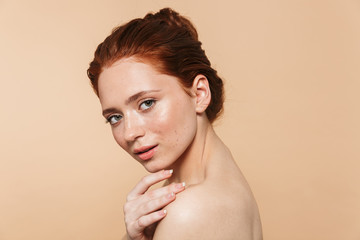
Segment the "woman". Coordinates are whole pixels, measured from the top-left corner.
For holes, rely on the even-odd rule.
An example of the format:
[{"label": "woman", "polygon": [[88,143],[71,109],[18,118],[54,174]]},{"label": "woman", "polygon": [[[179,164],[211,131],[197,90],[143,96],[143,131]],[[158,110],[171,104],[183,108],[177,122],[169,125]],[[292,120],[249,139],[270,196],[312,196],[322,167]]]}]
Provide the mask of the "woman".
[{"label": "woman", "polygon": [[[117,143],[134,158],[142,164],[151,174],[142,178],[128,195],[124,210],[127,233],[126,238],[139,240],[152,239],[262,239],[261,224],[257,206],[250,189],[228,149],[213,130],[212,124],[222,111],[223,99],[223,83],[210,63],[201,47],[196,31],[191,22],[171,9],[165,8],[154,14],[148,14],[142,19],[135,19],[126,24],[115,29],[98,47],[88,70],[88,75],[94,89],[100,100],[104,116],[111,126],[113,135]],[[148,190],[151,186],[166,179],[163,187],[153,190]]]}]

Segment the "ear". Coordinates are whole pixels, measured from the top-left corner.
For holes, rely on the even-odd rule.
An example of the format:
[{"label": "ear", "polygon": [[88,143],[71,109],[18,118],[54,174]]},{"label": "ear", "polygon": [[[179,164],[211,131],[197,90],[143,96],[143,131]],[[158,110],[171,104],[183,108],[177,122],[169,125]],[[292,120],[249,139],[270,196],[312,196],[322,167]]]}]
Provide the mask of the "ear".
[{"label": "ear", "polygon": [[192,89],[195,94],[196,102],[196,112],[198,113],[204,113],[210,103],[211,99],[211,92],[209,86],[208,80],[204,75],[200,74],[194,78]]}]

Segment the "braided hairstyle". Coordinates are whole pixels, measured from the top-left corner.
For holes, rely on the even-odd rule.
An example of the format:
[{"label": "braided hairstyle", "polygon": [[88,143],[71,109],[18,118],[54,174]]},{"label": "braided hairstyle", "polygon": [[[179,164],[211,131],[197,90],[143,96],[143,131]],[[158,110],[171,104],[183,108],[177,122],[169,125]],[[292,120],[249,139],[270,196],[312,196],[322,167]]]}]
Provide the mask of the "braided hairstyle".
[{"label": "braided hairstyle", "polygon": [[190,21],[173,10],[169,8],[165,8],[154,14],[150,13],[143,18],[137,18],[125,24],[115,28],[112,32],[97,48],[95,52],[93,61],[91,62],[87,73],[96,94],[98,95],[98,79],[104,67],[109,67],[115,62],[123,58],[133,57],[149,61],[159,72],[177,77],[185,89],[191,87],[196,76],[201,74],[207,77],[211,93],[211,101],[206,110],[207,117],[211,123],[220,115],[223,109],[224,94],[223,93],[223,82],[211,65],[204,51],[201,47],[201,43],[198,39],[198,35],[196,30]]}]

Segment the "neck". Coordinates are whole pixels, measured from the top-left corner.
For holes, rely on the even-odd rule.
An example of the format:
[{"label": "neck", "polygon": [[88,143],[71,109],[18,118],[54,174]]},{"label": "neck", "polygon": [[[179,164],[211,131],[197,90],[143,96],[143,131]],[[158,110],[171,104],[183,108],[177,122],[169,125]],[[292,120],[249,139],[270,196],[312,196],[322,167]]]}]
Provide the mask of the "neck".
[{"label": "neck", "polygon": [[207,166],[211,160],[211,152],[214,147],[214,144],[217,138],[218,138],[212,126],[207,118],[203,118],[199,117],[198,124],[198,129],[192,143],[179,159],[171,167],[174,171],[172,177],[168,181],[169,183],[176,182],[185,182],[187,186],[192,185],[198,184],[204,181],[206,177]]}]

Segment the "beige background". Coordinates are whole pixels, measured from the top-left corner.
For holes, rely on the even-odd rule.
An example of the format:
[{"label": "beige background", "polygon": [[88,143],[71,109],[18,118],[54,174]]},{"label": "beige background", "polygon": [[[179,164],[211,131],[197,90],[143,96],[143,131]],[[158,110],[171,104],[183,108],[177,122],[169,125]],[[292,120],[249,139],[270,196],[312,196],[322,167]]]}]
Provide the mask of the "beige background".
[{"label": "beige background", "polygon": [[216,125],[217,131],[230,148],[251,186],[258,202],[263,223],[264,238],[268,240],[360,240],[360,107],[360,2],[356,0],[330,0],[216,1],[116,0],[94,1],[0,0],[0,67],[1,87],[0,100],[1,114],[0,137],[0,240],[46,240],[50,239],[107,240],[118,239],[124,232],[122,208],[126,194],[145,172],[140,165],[123,153],[112,138],[110,128],[104,123],[97,98],[91,91],[86,74],[86,69],[96,47],[115,26],[135,17],[142,17],[149,11],[155,11],[162,7],[169,6],[189,17],[197,27],[208,56],[226,82],[225,116]]}]

